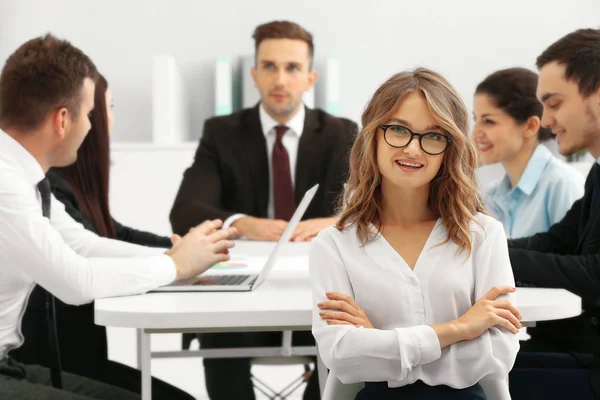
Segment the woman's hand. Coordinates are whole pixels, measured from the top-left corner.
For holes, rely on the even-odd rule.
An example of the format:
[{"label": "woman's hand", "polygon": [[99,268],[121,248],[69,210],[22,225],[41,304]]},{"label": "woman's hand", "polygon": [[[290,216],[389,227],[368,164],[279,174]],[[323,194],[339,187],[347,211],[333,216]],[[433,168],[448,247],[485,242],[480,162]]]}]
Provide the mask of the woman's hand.
[{"label": "woman's hand", "polygon": [[462,316],[457,320],[457,324],[463,332],[463,340],[471,340],[477,337],[490,328],[494,326],[498,326],[503,327],[516,334],[522,327],[520,322],[521,318],[519,310],[507,300],[498,300],[497,298],[502,295],[514,292],[516,289],[508,286],[496,286],[491,289],[480,299]]},{"label": "woman's hand", "polygon": [[351,297],[334,292],[330,292],[325,294],[329,300],[319,303],[318,306],[321,310],[328,310],[326,311],[321,311],[320,316],[330,325],[352,325],[356,327],[374,328],[363,309],[358,306]]}]

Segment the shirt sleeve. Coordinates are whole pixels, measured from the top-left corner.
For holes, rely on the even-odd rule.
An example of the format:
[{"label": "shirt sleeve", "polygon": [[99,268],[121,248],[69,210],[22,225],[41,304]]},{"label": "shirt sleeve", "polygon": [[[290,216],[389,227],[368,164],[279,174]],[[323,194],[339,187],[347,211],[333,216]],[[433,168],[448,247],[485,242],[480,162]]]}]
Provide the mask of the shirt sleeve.
[{"label": "shirt sleeve", "polygon": [[222,227],[222,229],[226,230],[227,229],[236,221],[247,216],[246,214],[234,214],[226,219],[223,224]]},{"label": "shirt sleeve", "polygon": [[353,383],[369,381],[402,381],[410,370],[416,366],[437,360],[441,355],[440,344],[436,333],[431,327],[426,325],[388,330],[358,328],[347,325],[328,325],[320,316],[317,304],[327,300],[325,293],[334,291],[354,297],[351,283],[338,249],[332,241],[322,233],[312,241],[309,257],[310,272],[313,295],[313,333],[323,362],[342,383]]},{"label": "shirt sleeve", "polygon": [[52,224],[42,216],[40,204],[24,181],[16,178],[11,180],[11,190],[0,192],[0,218],[2,225],[0,232],[0,246],[5,260],[9,260],[8,268],[16,268],[67,304],[83,304],[99,298],[143,293],[154,288],[171,283],[176,277],[175,267],[170,257],[162,255],[163,249],[152,249],[101,238],[85,229],[66,214],[63,205],[53,198],[51,214]]},{"label": "shirt sleeve", "polygon": [[51,225],[60,235],[66,244],[70,247],[78,254],[85,257],[137,257],[154,256],[163,254],[167,249],[155,248],[132,244],[122,241],[104,238],[84,228],[84,226],[73,219],[66,211],[63,203],[57,200],[53,196],[51,206]]},{"label": "shirt sleeve", "polygon": [[[515,361],[519,346],[518,336],[504,328],[498,327],[492,327],[477,338],[466,342],[459,342],[451,346],[454,357],[469,366],[470,373],[475,375],[472,380],[477,381],[486,377],[493,380],[502,380],[506,378]],[[514,287],[515,283],[508,254],[508,250],[505,233],[499,222],[489,218],[486,224],[483,238],[477,247],[473,249],[473,263],[475,271],[475,300],[480,300],[493,286],[510,286]],[[516,295],[512,293],[502,297],[516,305]]]}]

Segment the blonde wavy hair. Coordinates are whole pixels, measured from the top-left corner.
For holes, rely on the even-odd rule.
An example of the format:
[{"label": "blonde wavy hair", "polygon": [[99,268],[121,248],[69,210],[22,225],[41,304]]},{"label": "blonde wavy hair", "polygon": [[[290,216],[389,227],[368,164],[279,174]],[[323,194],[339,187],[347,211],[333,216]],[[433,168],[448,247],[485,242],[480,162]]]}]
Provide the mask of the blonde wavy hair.
[{"label": "blonde wavy hair", "polygon": [[[477,212],[486,213],[476,183],[475,170],[477,163],[477,154],[468,136],[468,110],[455,90],[443,76],[426,68],[419,68],[413,71],[402,72],[394,75],[379,87],[369,102],[362,116],[362,129],[355,142],[350,155],[349,181],[342,201],[341,216],[336,225],[340,231],[355,225],[358,237],[363,245],[374,239],[381,229],[382,200],[381,195],[381,176],[377,164],[377,133],[381,125],[387,123],[408,93],[420,91],[424,94],[430,110],[438,125],[450,135],[452,142],[445,151],[444,160],[438,173],[431,183],[429,197],[429,207],[437,217],[441,217],[449,235],[442,244],[453,241],[463,250],[467,250],[470,255],[472,246],[469,225]],[[377,228],[377,233],[372,232],[371,223]]]}]

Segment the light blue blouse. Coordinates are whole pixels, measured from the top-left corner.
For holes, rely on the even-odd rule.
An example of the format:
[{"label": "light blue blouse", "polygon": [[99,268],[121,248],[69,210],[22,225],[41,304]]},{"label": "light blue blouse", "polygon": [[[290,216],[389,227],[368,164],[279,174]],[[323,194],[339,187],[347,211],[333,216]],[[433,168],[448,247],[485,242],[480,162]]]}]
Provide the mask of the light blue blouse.
[{"label": "light blue blouse", "polygon": [[561,220],[574,202],[583,196],[585,177],[577,170],[554,156],[546,146],[540,144],[533,153],[518,184],[513,188],[507,175],[502,179],[491,184],[486,193],[485,200],[488,210],[503,224],[507,237],[512,238],[527,237],[539,232],[545,232],[555,223]]}]

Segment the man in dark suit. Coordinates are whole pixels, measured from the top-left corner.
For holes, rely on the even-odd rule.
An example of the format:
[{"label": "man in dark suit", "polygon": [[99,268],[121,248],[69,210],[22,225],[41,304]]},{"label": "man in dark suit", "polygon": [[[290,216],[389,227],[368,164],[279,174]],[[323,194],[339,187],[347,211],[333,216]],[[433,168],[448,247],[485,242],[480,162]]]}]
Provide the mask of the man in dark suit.
[{"label": "man in dark suit", "polygon": [[[185,233],[199,221],[214,218],[223,219],[225,227],[230,226],[236,227],[240,235],[253,240],[275,241],[279,239],[295,209],[307,189],[318,183],[320,188],[291,239],[298,241],[310,240],[322,229],[335,223],[338,199],[343,191],[347,170],[347,159],[358,128],[353,122],[305,107],[302,101],[303,94],[312,88],[318,75],[312,68],[314,47],[311,34],[297,24],[285,21],[275,21],[257,27],[254,33],[256,60],[252,75],[261,97],[260,104],[225,117],[216,117],[206,121],[203,134],[193,165],[186,171],[170,216],[174,233]],[[255,399],[250,376],[250,359],[204,359],[207,392],[212,400]],[[281,333],[260,333],[202,334],[200,340],[202,348],[230,347],[275,346],[281,345]],[[319,399],[317,374],[312,373],[304,398]],[[310,332],[295,332],[292,341],[297,345],[314,345]]]},{"label": "man in dark suit", "polygon": [[548,399],[588,399],[600,395],[598,375],[600,349],[598,337],[600,310],[600,170],[600,50],[600,30],[583,29],[571,33],[554,43],[537,58],[537,65],[540,70],[537,94],[544,107],[542,124],[552,129],[556,135],[561,154],[566,155],[585,149],[596,159],[586,181],[584,197],[575,202],[565,217],[546,232],[526,238],[509,241],[511,261],[517,286],[564,288],[582,297],[584,313],[580,316],[564,320],[538,322],[535,328],[528,329],[532,339],[524,342],[509,380],[513,400],[541,398]]}]

